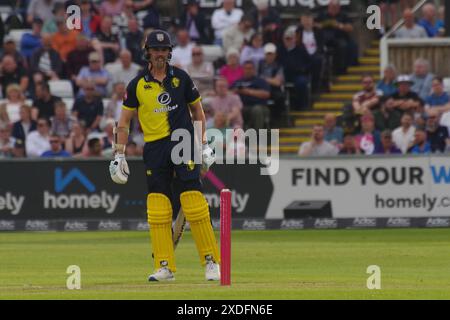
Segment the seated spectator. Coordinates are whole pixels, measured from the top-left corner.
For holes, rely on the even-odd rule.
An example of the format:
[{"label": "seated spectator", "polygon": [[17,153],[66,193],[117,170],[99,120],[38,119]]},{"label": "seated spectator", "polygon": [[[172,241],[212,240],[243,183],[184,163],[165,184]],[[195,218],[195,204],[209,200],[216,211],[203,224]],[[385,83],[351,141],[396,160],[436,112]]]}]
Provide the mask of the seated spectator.
[{"label": "seated spectator", "polygon": [[409,148],[408,153],[411,154],[429,154],[433,151],[431,149],[431,145],[428,141],[427,138],[427,134],[425,130],[421,128],[417,128],[415,133],[414,135],[414,139],[411,147]]},{"label": "seated spectator", "polygon": [[23,34],[20,43],[20,51],[23,57],[25,57],[29,61],[34,51],[42,46],[42,36],[41,34],[43,22],[40,18],[34,18],[32,24],[32,32]]},{"label": "seated spectator", "polygon": [[173,48],[171,63],[181,68],[185,69],[192,61],[192,49],[194,48],[195,44],[191,42],[188,31],[184,29],[177,30],[176,40],[177,38],[177,45]]},{"label": "seated spectator", "polygon": [[63,73],[63,63],[58,53],[52,48],[51,37],[50,35],[42,35],[42,47],[34,51],[30,59],[30,67],[32,73],[41,72],[45,74],[46,78],[53,80],[57,80],[62,77]]},{"label": "seated spectator", "polygon": [[76,79],[76,83],[80,88],[78,95],[80,97],[86,94],[83,88],[83,84],[87,81],[91,81],[94,83],[96,92],[101,96],[105,97],[107,93],[107,87],[109,82],[111,78],[110,74],[102,67],[100,56],[97,52],[93,52],[89,54],[89,65],[86,67],[82,67]]},{"label": "seated spectator", "polygon": [[367,155],[373,155],[376,149],[380,147],[381,143],[381,139],[380,132],[375,129],[374,116],[369,112],[361,117],[361,131],[355,138],[357,144],[362,151]]},{"label": "seated spectator", "polygon": [[124,8],[125,2],[124,0],[105,0],[107,1],[102,1],[102,2],[99,8],[101,16],[116,16],[120,15]]},{"label": "seated spectator", "polygon": [[383,78],[379,80],[377,84],[376,89],[381,91],[383,92],[383,96],[390,96],[396,93],[397,91],[397,86],[395,85],[396,75],[396,70],[395,66],[391,65],[388,65],[384,70],[384,74]]},{"label": "seated spectator", "polygon": [[270,5],[269,0],[254,0],[255,8],[251,9],[249,15],[253,18],[254,24],[254,28],[257,32],[262,34],[264,43],[268,42],[272,42],[277,43],[281,40],[280,30],[282,23],[280,16],[276,8],[271,8]]},{"label": "seated spectator", "polygon": [[1,63],[0,84],[2,88],[2,93],[3,97],[6,97],[6,93],[7,87],[11,84],[18,84],[20,87],[22,93],[27,92],[29,81],[26,71],[23,67],[19,67],[13,56],[5,55],[3,58]]},{"label": "seated spectator", "polygon": [[19,68],[23,68],[28,67],[28,62],[24,60],[24,59],[18,50],[17,51],[16,43],[12,37],[7,35],[4,39],[3,45],[1,49],[0,58],[2,61],[4,57],[9,55],[9,56],[13,57],[14,60],[17,64]]},{"label": "seated spectator", "polygon": [[434,77],[432,84],[432,91],[430,96],[425,99],[425,109],[431,109],[435,110],[439,112],[444,112],[448,109],[448,105],[450,98],[448,94],[444,90],[443,79],[440,77]]},{"label": "seated spectator", "polygon": [[12,151],[12,157],[17,159],[22,158],[26,158],[26,151],[24,141],[19,139],[16,139]]},{"label": "seated spectator", "polygon": [[127,84],[137,75],[140,70],[140,66],[132,62],[132,57],[131,52],[124,48],[120,53],[118,62],[106,65],[105,70],[110,74],[110,78],[109,84],[111,84],[121,82]]},{"label": "seated spectator", "polygon": [[318,92],[320,88],[321,82],[321,78],[324,62],[324,41],[322,31],[318,28],[314,27],[314,16],[310,12],[306,12],[301,15],[300,21],[300,25],[297,29],[298,42],[303,44],[309,55],[311,63],[312,88],[313,92]]},{"label": "seated spectator", "polygon": [[344,130],[341,127],[337,126],[337,121],[336,117],[333,113],[329,113],[325,115],[324,119],[325,139],[326,141],[331,143],[337,147],[343,143]]},{"label": "seated spectator", "polygon": [[10,84],[7,88],[6,97],[6,101],[0,105],[0,121],[10,124],[20,120],[20,107],[25,103],[25,98],[20,88],[17,84]]},{"label": "seated spectator", "polygon": [[65,4],[60,2],[56,2],[54,5],[52,10],[53,16],[52,18],[43,22],[42,31],[43,34],[51,35],[57,32],[58,30],[56,20],[59,19],[65,19],[66,17],[66,11]]},{"label": "seated spectator", "polygon": [[132,19],[129,19],[128,24],[128,31],[125,35],[125,39],[126,47],[131,53],[133,62],[139,65],[143,65],[142,52],[142,46],[141,46],[144,37],[143,33],[139,28],[139,24],[136,18]]},{"label": "seated spectator", "polygon": [[193,47],[192,52],[192,61],[188,66],[187,64],[186,70],[191,77],[194,81],[201,95],[204,96],[209,91],[213,90],[213,80],[215,71],[212,63],[204,60],[203,48],[199,47]]},{"label": "seated spectator", "polygon": [[11,158],[13,155],[13,151],[15,140],[10,136],[11,131],[8,125],[4,123],[0,122],[0,159],[5,158]]},{"label": "seated spectator", "polygon": [[442,31],[440,30],[444,28],[444,23],[442,20],[438,20],[436,9],[436,6],[432,3],[426,3],[422,8],[422,12],[423,18],[417,23],[421,26],[426,30],[428,37],[432,38],[437,36],[442,35]]},{"label": "seated spectator", "polygon": [[346,14],[342,12],[339,0],[330,0],[327,11],[319,15],[317,20],[323,32],[325,44],[334,50],[334,65],[335,73],[340,74],[345,73],[348,66],[357,65],[358,55],[358,47],[354,40],[353,41],[352,33],[354,29],[351,21]]},{"label": "seated spectator", "polygon": [[86,81],[83,87],[84,95],[76,99],[74,103],[72,111],[72,115],[80,121],[84,122],[86,127],[87,133],[98,130],[101,119],[103,115],[104,109],[103,103],[101,98],[96,94],[96,88],[93,82]]},{"label": "seated spectator", "polygon": [[414,82],[413,82],[409,76],[405,75],[400,75],[397,79],[398,92],[392,95],[387,102],[387,107],[392,109],[395,108],[403,114],[405,112],[413,112],[421,106],[423,105],[423,101],[416,92],[411,91],[411,87]]},{"label": "seated spectator", "polygon": [[433,74],[429,72],[429,62],[424,59],[417,59],[414,64],[414,72],[411,76],[411,80],[414,84],[411,88],[412,91],[418,94],[421,99],[424,100],[430,95],[432,86],[432,82],[434,78]]},{"label": "seated spectator", "polygon": [[227,64],[222,67],[219,72],[220,76],[226,78],[230,87],[239,79],[243,77],[244,73],[244,69],[243,68],[239,63],[239,52],[235,49],[230,49],[227,53],[226,57],[227,61]]},{"label": "seated spectator", "polygon": [[214,31],[215,40],[214,43],[218,45],[222,45],[223,33],[226,29],[234,25],[238,24],[241,19],[243,15],[243,11],[239,8],[235,8],[235,0],[224,0],[222,8],[216,9],[213,13],[211,19],[211,24]]},{"label": "seated spectator", "polygon": [[261,78],[257,77],[256,69],[252,61],[249,61],[244,64],[244,76],[233,84],[232,88],[234,93],[239,95],[243,104],[243,114],[245,127],[257,130],[265,128],[268,124],[270,113],[267,105],[270,97],[270,87],[268,83]]},{"label": "seated spectator", "polygon": [[36,130],[37,129],[37,125],[36,121],[32,120],[31,117],[31,108],[27,105],[23,104],[20,108],[20,119],[13,124],[12,131],[12,135],[16,140],[20,140],[25,141],[29,133]]},{"label": "seated spectator", "polygon": [[85,146],[87,140],[86,139],[85,128],[84,124],[76,120],[76,121],[73,122],[71,130],[69,137],[65,140],[65,147],[66,151],[67,151],[74,156],[79,157],[80,157]]},{"label": "seated spectator", "polygon": [[127,3],[132,5],[132,8],[135,13],[144,11],[147,13],[143,19],[143,29],[161,29],[160,20],[160,14],[155,0],[146,0],[140,1],[130,0],[126,0]]},{"label": "seated spectator", "polygon": [[66,62],[68,54],[76,48],[77,38],[78,32],[75,30],[69,30],[66,25],[66,19],[62,18],[57,18],[56,21],[58,31],[52,35],[51,41],[54,50],[58,52],[62,61]]},{"label": "seated spectator", "polygon": [[265,56],[264,60],[260,62],[258,70],[258,75],[263,79],[270,85],[271,91],[271,100],[273,101],[273,105],[271,108],[271,120],[279,120],[285,108],[285,94],[283,88],[285,83],[284,78],[284,71],[282,66],[277,60],[277,47],[272,43],[267,43],[264,47]]},{"label": "seated spectator", "polygon": [[113,154],[112,149],[114,141],[114,132],[115,120],[111,118],[107,118],[103,123],[102,126],[102,130],[105,134],[105,135],[102,139],[102,148],[104,153],[110,151],[112,156]]},{"label": "seated spectator", "polygon": [[351,105],[344,106],[343,115],[343,125],[347,131],[352,132],[356,132],[360,126],[360,119],[362,115],[367,113],[372,112],[378,109],[380,105],[380,99],[382,95],[382,92],[376,89],[374,81],[372,75],[363,75],[361,81],[362,86],[363,90],[357,93],[353,96],[353,100]]},{"label": "seated spectator", "polygon": [[210,105],[211,109],[213,110],[214,114],[220,112],[226,115],[226,121],[230,127],[236,129],[243,128],[243,124],[242,111],[243,107],[242,102],[238,95],[233,93],[228,90],[228,84],[226,78],[220,78],[215,81],[215,86],[216,96],[212,98]]},{"label": "seated spectator", "polygon": [[198,44],[205,44],[209,43],[210,36],[210,32],[207,20],[202,10],[199,6],[198,0],[188,0],[184,10],[180,18],[180,26],[185,29],[189,31],[189,36],[192,40]]},{"label": "seated spectator", "polygon": [[413,125],[413,117],[408,113],[404,113],[401,119],[401,127],[394,130],[392,134],[393,136],[393,140],[396,146],[400,149],[403,154],[407,153],[413,142],[416,129]]},{"label": "seated spectator", "polygon": [[103,16],[100,27],[99,31],[94,35],[94,39],[92,44],[95,50],[102,53],[102,59],[104,64],[111,63],[116,60],[120,50],[119,40],[118,36],[112,33],[112,16]]},{"label": "seated spectator", "polygon": [[255,66],[259,66],[260,62],[264,60],[265,53],[264,55],[263,40],[262,36],[260,33],[256,33],[252,35],[252,36],[249,44],[244,46],[241,53],[240,58],[240,63],[243,64],[247,61],[251,61],[253,62]]},{"label": "seated spectator", "polygon": [[450,145],[450,140],[448,128],[439,124],[439,112],[433,111],[435,112],[430,112],[426,121],[426,130],[428,141],[430,144],[432,153],[444,153]]},{"label": "seated spectator", "polygon": [[50,145],[49,140],[50,136],[49,134],[50,124],[48,118],[39,118],[37,121],[37,130],[29,133],[26,139],[25,145],[26,147],[26,153],[28,157],[39,157],[46,151],[50,149]]},{"label": "seated spectator", "polygon": [[49,140],[50,144],[50,149],[42,153],[41,157],[46,158],[55,158],[57,157],[66,158],[71,156],[67,151],[63,150],[61,139],[58,135],[51,135]]},{"label": "seated spectator", "polygon": [[69,137],[71,130],[72,125],[74,121],[72,118],[67,115],[66,104],[61,101],[56,101],[54,109],[54,117],[51,118],[51,134],[60,137],[61,139],[65,139]]},{"label": "seated spectator", "polygon": [[282,65],[284,70],[286,82],[294,83],[296,100],[293,102],[295,110],[305,109],[307,107],[308,95],[309,97],[308,90],[309,79],[311,68],[311,64],[310,57],[303,44],[298,45],[296,39],[296,27],[290,27],[284,32],[283,39],[283,46],[279,49],[278,60]]},{"label": "seated spectator", "polygon": [[85,37],[89,39],[93,38],[93,37],[99,30],[101,22],[101,18],[93,5],[91,0],[80,0],[81,18],[81,34]]},{"label": "seated spectator", "polygon": [[96,137],[92,137],[94,138],[89,138],[87,144],[87,151],[84,155],[85,157],[90,158],[98,158],[103,156],[102,153],[102,147],[100,139]]},{"label": "seated spectator", "polygon": [[32,113],[32,118],[35,119],[41,118],[45,118],[49,119],[54,116],[54,111],[56,102],[61,101],[61,98],[54,96],[50,93],[50,89],[48,83],[44,82],[36,85],[36,98],[33,102]]},{"label": "seated spectator", "polygon": [[231,49],[235,49],[239,51],[243,48],[245,44],[251,42],[251,38],[255,32],[253,28],[253,19],[248,16],[243,16],[240,22],[237,24],[229,27],[223,31],[223,47],[225,52],[227,52]]},{"label": "seated spectator", "polygon": [[450,133],[450,111],[447,111],[441,115],[440,121],[440,125],[446,127]]},{"label": "seated spectator", "polygon": [[401,150],[397,148],[393,141],[392,133],[390,130],[386,130],[381,133],[381,144],[376,149],[374,154],[402,154]]},{"label": "seated spectator", "polygon": [[339,150],[338,148],[324,139],[325,134],[324,133],[324,127],[321,125],[314,125],[312,133],[311,140],[302,144],[299,151],[299,156],[304,157],[311,157],[334,156],[338,154]]},{"label": "seated spectator", "polygon": [[76,47],[74,50],[70,51],[67,57],[66,68],[67,75],[69,79],[73,82],[75,82],[78,75],[82,68],[89,65],[89,61],[88,57],[94,50],[91,45],[88,39],[83,36],[80,33],[77,37]]},{"label": "seated spectator", "polygon": [[401,117],[402,115],[400,111],[394,108],[393,108],[392,104],[388,104],[389,97],[383,96],[380,100],[380,108],[374,111],[373,113],[375,121],[375,126],[377,130],[381,132],[387,130],[393,131],[400,126],[401,122]]},{"label": "seated spectator", "polygon": [[126,87],[125,83],[121,82],[120,82],[113,84],[113,92],[111,98],[111,99],[106,107],[105,117],[114,119],[115,121],[119,121],[120,116],[122,108],[124,98],[126,91]]},{"label": "seated spectator", "polygon": [[127,144],[127,146],[125,152],[127,158],[132,157],[142,157],[143,152],[142,148],[138,147],[138,146],[135,142],[131,141]]},{"label": "seated spectator", "polygon": [[30,0],[27,9],[26,15],[26,19],[29,24],[31,24],[34,18],[37,17],[44,21],[50,20],[54,17],[53,12],[53,8],[54,4],[58,2],[58,0]]},{"label": "seated spectator", "polygon": [[403,11],[403,17],[405,21],[404,25],[395,32],[395,37],[400,39],[408,39],[427,38],[427,33],[425,29],[420,25],[416,24],[413,11],[409,7]]},{"label": "seated spectator", "polygon": [[359,147],[359,146],[353,135],[349,134],[346,134],[343,139],[343,142],[342,147],[339,152],[339,155],[358,155],[363,153]]}]

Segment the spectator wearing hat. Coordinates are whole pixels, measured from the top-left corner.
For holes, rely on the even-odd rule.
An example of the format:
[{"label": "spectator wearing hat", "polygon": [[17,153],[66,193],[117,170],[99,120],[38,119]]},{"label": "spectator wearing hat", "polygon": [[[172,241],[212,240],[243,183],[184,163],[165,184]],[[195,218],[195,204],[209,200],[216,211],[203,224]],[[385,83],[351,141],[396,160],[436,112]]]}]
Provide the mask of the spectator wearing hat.
[{"label": "spectator wearing hat", "polygon": [[428,61],[424,59],[420,58],[414,62],[414,72],[411,76],[411,80],[413,84],[411,88],[412,91],[418,94],[421,99],[424,100],[431,94],[432,84],[433,78],[434,80],[434,76],[429,70],[430,66]]},{"label": "spectator wearing hat", "polygon": [[204,60],[204,53],[202,47],[198,46],[192,48],[192,59],[191,64],[187,65],[186,70],[191,77],[194,81],[199,91],[202,96],[206,96],[206,93],[213,90],[214,75],[215,71],[212,63]]},{"label": "spectator wearing hat", "polygon": [[262,34],[258,33],[256,33],[252,35],[252,36],[249,44],[244,46],[244,47],[241,52],[240,59],[240,63],[243,64],[247,61],[251,60],[255,66],[259,66],[260,62],[264,60],[265,55],[263,47],[263,41]]},{"label": "spectator wearing hat", "polygon": [[238,24],[231,26],[224,30],[223,35],[223,47],[225,52],[227,52],[232,48],[237,49],[235,50],[241,51],[245,44],[250,43],[250,41],[255,32],[253,28],[253,19],[249,16],[243,16],[241,20]]},{"label": "spectator wearing hat", "polygon": [[300,20],[300,25],[297,29],[298,42],[303,44],[307,51],[310,57],[311,63],[312,84],[312,88],[313,92],[319,91],[320,87],[321,78],[324,61],[324,41],[322,31],[318,28],[314,27],[314,17],[311,12],[306,12],[301,15]]},{"label": "spectator wearing hat", "polygon": [[374,154],[385,154],[383,155],[390,154],[402,154],[401,150],[397,148],[393,141],[392,133],[390,130],[386,130],[381,133],[381,143],[375,150]]},{"label": "spectator wearing hat", "polygon": [[411,154],[425,154],[427,155],[432,153],[431,146],[431,145],[428,141],[427,136],[427,132],[422,128],[417,128],[414,135],[414,138],[412,146],[408,149],[408,153]]},{"label": "spectator wearing hat", "polygon": [[412,91],[411,87],[414,83],[408,75],[400,75],[397,79],[396,83],[398,87],[398,92],[394,93],[387,102],[387,108],[394,108],[398,110],[403,114],[405,112],[414,112],[418,109],[423,105],[423,101],[416,92]]},{"label": "spectator wearing hat", "polygon": [[35,50],[31,57],[30,62],[30,66],[32,74],[38,72],[42,72],[47,78],[52,80],[56,80],[62,77],[63,73],[63,63],[57,51],[52,48],[51,35],[45,34],[42,37],[42,47]]},{"label": "spectator wearing hat", "polygon": [[239,8],[235,8],[235,0],[224,0],[223,3],[222,8],[216,9],[213,13],[211,19],[212,28],[214,29],[215,44],[222,45],[223,33],[226,29],[234,25],[238,24],[241,19],[243,15],[243,11]]},{"label": "spectator wearing hat", "polygon": [[76,84],[80,89],[77,96],[82,96],[86,93],[83,88],[83,84],[87,81],[92,81],[95,85],[95,89],[97,94],[103,97],[105,97],[107,93],[107,88],[108,84],[111,79],[110,74],[102,67],[100,55],[96,52],[91,52],[88,57],[89,65],[86,67],[82,67],[76,79]]},{"label": "spectator wearing hat", "polygon": [[0,122],[0,159],[3,158],[8,158],[12,157],[12,151],[14,147],[15,140],[11,136],[11,132],[10,128],[7,124]]},{"label": "spectator wearing hat", "polygon": [[28,134],[25,145],[26,147],[26,152],[28,157],[39,157],[46,151],[50,149],[50,142],[49,144],[50,133],[49,135],[50,125],[49,120],[45,118],[39,118],[37,121],[37,130],[32,132]]},{"label": "spectator wearing hat", "polygon": [[49,139],[50,147],[50,149],[42,153],[41,156],[43,158],[67,158],[71,156],[68,152],[63,149],[62,141],[60,137],[56,134],[52,134]]},{"label": "spectator wearing hat", "polygon": [[99,31],[94,35],[93,46],[98,52],[102,52],[104,64],[111,63],[115,61],[120,51],[120,47],[119,40],[118,36],[112,33],[112,27],[113,21],[111,16],[103,16],[100,26]]},{"label": "spectator wearing hat", "polygon": [[62,61],[67,62],[67,57],[70,52],[76,48],[77,36],[78,32],[75,30],[69,30],[66,25],[66,19],[57,16],[56,21],[58,31],[52,35],[51,41],[54,50],[58,52]]},{"label": "spectator wearing hat", "polygon": [[319,157],[334,156],[339,153],[339,149],[335,146],[325,140],[325,134],[323,125],[316,124],[313,128],[311,138],[311,140],[303,143],[299,150],[299,157]]},{"label": "spectator wearing hat", "polygon": [[411,146],[414,140],[414,136],[416,129],[413,125],[413,118],[411,114],[405,112],[401,119],[401,126],[393,131],[392,136],[393,134],[393,140],[396,146],[400,149],[403,154],[406,154]]},{"label": "spectator wearing hat", "polygon": [[375,123],[373,115],[369,111],[361,117],[361,132],[355,137],[357,144],[361,150],[363,150],[366,155],[373,155],[376,149],[380,148],[381,142],[381,138],[380,133],[375,127]]},{"label": "spectator wearing hat", "polygon": [[264,47],[264,59],[260,62],[258,70],[258,75],[263,79],[270,85],[271,91],[271,99],[273,102],[273,106],[271,109],[272,119],[278,120],[285,108],[285,95],[282,89],[285,83],[284,76],[284,71],[282,66],[277,60],[277,47],[272,43],[267,43]]},{"label": "spectator wearing hat", "polygon": [[55,4],[52,11],[53,15],[51,19],[44,21],[42,29],[42,33],[51,35],[57,32],[58,30],[57,24],[56,21],[57,19],[61,20],[66,18],[66,8],[64,3],[55,3]]},{"label": "spectator wearing hat", "polygon": [[12,131],[12,136],[17,140],[25,141],[29,133],[37,129],[37,122],[31,119],[31,107],[27,105],[23,104],[20,108],[20,119],[13,124]]},{"label": "spectator wearing hat", "polygon": [[37,84],[35,89],[36,97],[33,102],[32,113],[32,119],[44,118],[49,119],[54,116],[54,110],[56,102],[61,101],[61,97],[53,96],[50,91],[50,88],[47,82],[44,82]]},{"label": "spectator wearing hat", "polygon": [[84,36],[82,34],[78,34],[76,42],[76,47],[74,50],[70,51],[67,57],[66,68],[67,75],[69,79],[75,83],[78,75],[83,66],[89,66],[89,57],[90,53],[95,52],[91,45],[90,41]]},{"label": "spectator wearing hat", "polygon": [[439,113],[436,111],[432,111],[428,113],[426,121],[426,131],[429,143],[430,143],[432,153],[444,153],[450,145],[450,140],[448,128],[439,124]]},{"label": "spectator wearing hat", "polygon": [[19,66],[15,60],[13,56],[5,55],[2,60],[0,67],[0,84],[2,88],[2,93],[3,97],[6,97],[6,91],[7,87],[11,84],[18,84],[22,93],[27,92],[29,81],[25,68]]},{"label": "spectator wearing hat", "polygon": [[72,115],[80,121],[84,122],[86,127],[87,133],[98,130],[104,112],[104,108],[102,100],[96,93],[96,87],[93,81],[83,81],[82,88],[84,94],[76,99],[73,106],[72,111]]},{"label": "spectator wearing hat", "polygon": [[180,26],[188,31],[189,35],[192,40],[198,44],[205,44],[209,43],[211,37],[210,33],[210,29],[205,16],[201,9],[197,0],[188,0],[186,4],[182,14],[180,17]]},{"label": "spectator wearing hat", "polygon": [[243,77],[244,73],[243,67],[239,64],[239,50],[232,48],[226,53],[226,61],[227,61],[226,65],[222,66],[219,72],[220,76],[221,76],[227,79],[229,86],[231,86],[239,79]]},{"label": "spectator wearing hat", "polygon": [[282,65],[284,70],[286,82],[294,83],[295,89],[295,95],[296,99],[294,102],[294,109],[304,109],[308,106],[307,103],[309,97],[308,88],[311,69],[311,62],[310,57],[303,44],[298,44],[296,38],[296,26],[291,26],[286,29],[283,36],[283,46],[279,49],[278,60]]},{"label": "spectator wearing hat", "polygon": [[32,32],[23,34],[20,43],[20,51],[22,55],[29,61],[34,51],[42,47],[42,34],[41,36],[43,21],[39,18],[34,18],[32,24]]},{"label": "spectator wearing hat", "polygon": [[131,53],[133,62],[139,65],[143,65],[142,53],[142,49],[141,45],[144,37],[143,32],[139,28],[139,24],[137,18],[133,18],[128,20],[128,31],[125,35],[125,39],[126,47]]},{"label": "spectator wearing hat", "polygon": [[43,21],[47,21],[51,20],[54,16],[53,9],[55,4],[65,2],[61,0],[30,0],[27,10],[27,23],[32,24],[34,18],[37,17]]}]

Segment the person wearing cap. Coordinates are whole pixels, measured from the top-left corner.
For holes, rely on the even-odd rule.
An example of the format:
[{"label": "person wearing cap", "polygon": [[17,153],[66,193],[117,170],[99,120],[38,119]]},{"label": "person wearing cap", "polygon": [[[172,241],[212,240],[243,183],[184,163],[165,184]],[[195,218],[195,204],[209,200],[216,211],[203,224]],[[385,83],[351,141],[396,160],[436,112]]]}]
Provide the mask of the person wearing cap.
[{"label": "person wearing cap", "polygon": [[424,100],[431,94],[432,84],[433,78],[434,80],[434,75],[430,71],[430,66],[429,61],[421,58],[418,58],[414,63],[414,73],[410,76],[413,83],[411,90],[419,95],[420,99]]},{"label": "person wearing cap", "polygon": [[262,34],[260,33],[256,33],[254,34],[253,34],[250,40],[249,44],[245,45],[241,52],[240,58],[240,62],[242,66],[246,61],[252,61],[255,66],[259,66],[260,62],[263,61],[265,56],[263,46],[263,41]]},{"label": "person wearing cap", "polygon": [[222,66],[219,71],[220,76],[226,78],[230,87],[235,83],[234,82],[243,77],[244,73],[243,67],[239,64],[239,52],[236,48],[232,48],[227,51],[226,56],[226,65]]},{"label": "person wearing cap", "polygon": [[68,53],[76,48],[76,44],[78,32],[75,30],[68,30],[66,23],[66,19],[61,17],[55,18],[57,26],[58,31],[52,35],[51,41],[54,50],[58,52],[62,61],[66,62]]},{"label": "person wearing cap", "polygon": [[199,6],[198,0],[188,0],[180,17],[180,27],[185,28],[189,33],[191,39],[198,44],[208,44],[211,37],[210,32],[210,28],[207,22],[204,14]]},{"label": "person wearing cap", "polygon": [[[130,172],[125,156],[125,150],[129,137],[131,121],[137,112],[145,141],[144,158],[148,191],[147,202],[147,214],[150,230],[154,262],[154,272],[147,278],[151,282],[175,280],[176,267],[172,229],[173,201],[175,196],[172,191],[175,174],[179,185],[181,207],[187,222],[189,222],[200,260],[201,265],[205,268],[205,281],[220,281],[220,255],[210,220],[209,206],[204,196],[200,178],[201,170],[206,173],[215,161],[215,156],[206,139],[206,121],[200,95],[193,81],[186,72],[170,63],[173,45],[168,33],[162,30],[155,30],[149,34],[145,42],[144,55],[149,64],[128,85],[117,129],[117,138],[114,144],[115,156],[109,167],[111,178],[116,184],[127,184]],[[176,129],[188,133],[182,137],[183,143],[190,145],[190,152],[183,148],[183,159],[178,158],[180,149],[179,140],[172,135]],[[200,129],[194,134],[194,124]]]},{"label": "person wearing cap", "polygon": [[253,19],[248,15],[244,15],[238,24],[231,26],[224,30],[222,39],[223,43],[222,46],[225,52],[227,52],[232,48],[240,51],[246,43],[250,43],[251,38],[255,32],[253,28]]},{"label": "person wearing cap", "polygon": [[284,78],[284,72],[283,68],[277,59],[277,47],[272,43],[267,43],[264,47],[264,60],[260,62],[258,69],[258,75],[263,79],[270,85],[271,91],[271,100],[273,101],[273,105],[270,110],[271,110],[271,120],[279,120],[285,108],[285,95],[282,89],[285,83]]},{"label": "person wearing cap", "polygon": [[58,53],[52,47],[51,39],[51,35],[45,33],[42,37],[42,47],[34,51],[30,59],[30,65],[31,73],[42,72],[49,79],[54,80],[58,80],[63,74],[63,63]]},{"label": "person wearing cap", "polygon": [[278,59],[281,63],[284,69],[286,83],[287,82],[294,84],[295,90],[293,105],[293,109],[299,110],[307,108],[309,97],[308,86],[310,81],[311,65],[311,60],[309,55],[303,44],[298,44],[297,39],[296,26],[290,26],[285,31],[283,35],[283,46],[279,49]]},{"label": "person wearing cap", "polygon": [[219,8],[214,11],[211,18],[211,25],[214,30],[214,34],[215,38],[214,43],[218,45],[222,45],[223,33],[226,29],[234,25],[238,24],[241,19],[243,15],[243,11],[240,9],[235,7],[235,0],[224,0],[222,8]]},{"label": "person wearing cap", "polygon": [[398,87],[398,91],[391,96],[387,102],[387,108],[394,108],[398,110],[402,114],[406,112],[414,112],[420,108],[424,103],[422,99],[416,93],[411,90],[411,87],[414,83],[408,75],[401,75],[397,77],[396,83]]},{"label": "person wearing cap", "polygon": [[90,53],[88,58],[89,64],[88,66],[82,68],[76,79],[77,86],[81,88],[78,93],[78,96],[83,96],[85,93],[83,88],[83,84],[88,80],[92,81],[95,85],[95,90],[100,96],[105,97],[107,93],[107,88],[108,84],[111,80],[111,75],[102,67],[101,58],[99,54],[95,51]]},{"label": "person wearing cap", "polygon": [[42,47],[42,36],[41,34],[43,22],[40,18],[34,18],[32,24],[32,33],[24,33],[20,41],[20,52],[28,61],[35,50]]},{"label": "person wearing cap", "polygon": [[383,155],[390,154],[402,154],[401,149],[397,148],[393,140],[392,132],[390,130],[386,130],[381,133],[381,143],[375,150],[374,154],[385,154]]}]

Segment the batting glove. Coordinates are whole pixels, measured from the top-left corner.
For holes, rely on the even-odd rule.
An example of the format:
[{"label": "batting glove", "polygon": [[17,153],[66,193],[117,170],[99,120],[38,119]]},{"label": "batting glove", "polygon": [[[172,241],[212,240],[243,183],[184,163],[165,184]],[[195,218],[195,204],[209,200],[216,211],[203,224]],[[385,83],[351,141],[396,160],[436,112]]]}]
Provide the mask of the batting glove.
[{"label": "batting glove", "polygon": [[111,178],[115,183],[120,184],[126,184],[128,180],[128,178],[130,174],[128,165],[126,160],[124,154],[116,154],[115,159],[116,160],[111,161],[110,164],[109,169],[111,177]]},{"label": "batting glove", "polygon": [[214,164],[215,160],[215,156],[214,152],[211,148],[206,142],[202,147],[202,167],[204,171],[208,171],[210,167]]}]

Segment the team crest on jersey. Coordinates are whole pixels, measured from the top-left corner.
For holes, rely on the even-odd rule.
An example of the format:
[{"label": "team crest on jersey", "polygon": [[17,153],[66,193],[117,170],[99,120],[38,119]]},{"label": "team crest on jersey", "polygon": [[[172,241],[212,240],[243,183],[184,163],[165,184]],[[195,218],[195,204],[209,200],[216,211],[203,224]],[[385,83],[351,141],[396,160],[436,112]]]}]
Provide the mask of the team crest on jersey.
[{"label": "team crest on jersey", "polygon": [[187,164],[188,171],[193,171],[195,167],[195,165],[194,161],[190,160],[189,160]]},{"label": "team crest on jersey", "polygon": [[166,106],[170,104],[171,102],[171,98],[168,92],[163,92],[159,94],[157,98],[158,101],[161,105]]},{"label": "team crest on jersey", "polygon": [[180,84],[180,80],[176,77],[172,78],[172,87],[174,88],[178,88]]},{"label": "team crest on jersey", "polygon": [[159,33],[157,35],[157,40],[160,42],[164,41],[164,35],[165,34]]}]

